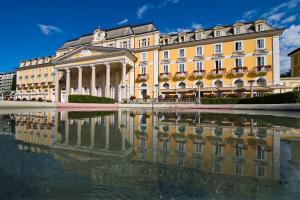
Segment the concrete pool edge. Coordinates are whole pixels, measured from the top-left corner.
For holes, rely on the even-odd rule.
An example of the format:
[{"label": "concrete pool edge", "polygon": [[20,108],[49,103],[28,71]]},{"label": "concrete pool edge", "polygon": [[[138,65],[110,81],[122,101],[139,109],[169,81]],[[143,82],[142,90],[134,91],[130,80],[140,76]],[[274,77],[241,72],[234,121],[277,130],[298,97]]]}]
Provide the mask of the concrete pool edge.
[{"label": "concrete pool edge", "polygon": [[129,108],[153,108],[176,109],[220,109],[225,110],[223,109],[230,110],[272,110],[277,111],[275,110],[282,111],[300,111],[300,103],[290,104],[209,104],[211,105],[203,104],[117,104],[119,103],[113,104],[97,104],[87,103],[89,104],[81,103],[60,103],[36,102],[20,102],[8,101],[0,102],[0,108],[59,108],[63,109],[63,108],[67,109],[78,108],[99,109],[101,108],[106,109]]}]

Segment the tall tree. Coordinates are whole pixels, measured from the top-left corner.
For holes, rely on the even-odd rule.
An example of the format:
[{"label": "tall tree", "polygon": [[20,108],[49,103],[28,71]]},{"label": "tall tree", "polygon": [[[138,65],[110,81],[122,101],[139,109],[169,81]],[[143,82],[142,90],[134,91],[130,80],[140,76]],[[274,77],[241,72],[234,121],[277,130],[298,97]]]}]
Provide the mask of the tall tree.
[{"label": "tall tree", "polygon": [[13,77],[12,81],[11,90],[12,91],[16,91],[16,73]]}]

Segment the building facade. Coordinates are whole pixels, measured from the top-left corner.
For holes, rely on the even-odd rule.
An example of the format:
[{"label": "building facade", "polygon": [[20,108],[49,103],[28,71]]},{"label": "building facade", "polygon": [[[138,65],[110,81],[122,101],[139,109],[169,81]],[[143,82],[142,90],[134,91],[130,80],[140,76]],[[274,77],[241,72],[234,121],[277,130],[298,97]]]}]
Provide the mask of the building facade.
[{"label": "building facade", "polygon": [[7,72],[9,73],[0,73],[0,93],[7,92],[11,91],[13,79],[16,73],[12,72]]},{"label": "building facade", "polygon": [[300,47],[296,49],[288,54],[288,55],[291,59],[291,77],[300,77]]},{"label": "building facade", "polygon": [[119,101],[133,97],[140,99],[150,98],[173,99],[180,99],[197,96],[197,92],[200,88],[202,95],[213,94],[223,96],[233,93],[244,95],[250,92],[250,80],[254,82],[254,92],[258,94],[265,92],[272,92],[280,87],[279,44],[279,39],[282,29],[277,29],[269,25],[263,20],[247,23],[236,23],[230,26],[219,26],[209,29],[198,29],[194,31],[165,35],[161,35],[155,25],[150,23],[133,26],[126,26],[105,30],[97,29],[92,33],[67,42],[57,50],[55,55],[51,56],[23,61],[17,73],[17,96],[21,99],[42,98],[40,99],[56,102],[67,102],[69,94],[87,94],[95,96],[103,96],[113,98]]}]

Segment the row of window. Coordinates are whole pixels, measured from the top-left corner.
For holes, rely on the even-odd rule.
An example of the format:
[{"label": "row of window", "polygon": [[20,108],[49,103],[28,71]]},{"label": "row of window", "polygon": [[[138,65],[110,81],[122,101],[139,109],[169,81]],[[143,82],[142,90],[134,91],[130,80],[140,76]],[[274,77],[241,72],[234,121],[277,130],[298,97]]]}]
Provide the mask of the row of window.
[{"label": "row of window", "polygon": [[[258,50],[265,49],[265,39],[263,38],[256,40],[256,47]],[[238,41],[234,42],[234,51],[237,52],[242,52],[243,50],[243,42],[241,41]],[[219,44],[214,44],[214,54],[222,54],[223,50],[222,45],[222,43],[217,43]],[[182,48],[178,49],[178,56],[179,58],[183,58],[186,57],[186,50],[185,48]],[[204,54],[203,46],[197,46],[196,49],[196,56],[203,56]],[[141,55],[141,61],[147,61],[147,52],[142,52]],[[169,59],[169,50],[168,52],[167,50],[163,52],[163,59]]]},{"label": "row of window", "polygon": [[[257,56],[257,58],[256,62],[257,66],[265,66],[266,64],[265,60],[265,56]],[[200,71],[204,70],[204,62],[202,61],[196,61],[195,64],[195,70]],[[223,64],[222,59],[218,59],[214,60],[214,65],[215,69],[219,69],[223,68]],[[243,67],[243,58],[236,58],[234,62],[235,64],[234,66],[237,68]],[[186,64],[184,63],[179,63],[178,66],[178,72],[186,72]],[[170,73],[170,71],[169,64],[164,64],[163,67],[163,73]],[[142,68],[142,72],[146,73],[146,66],[143,66]]]},{"label": "row of window", "polygon": [[[32,70],[24,70],[23,73],[25,72],[25,75],[28,76],[29,71],[31,71],[31,75],[33,75],[35,71],[35,69],[30,69]],[[42,72],[42,68],[38,68],[38,74],[41,74]],[[47,66],[45,69],[45,73],[48,73],[49,72],[49,68]]]}]

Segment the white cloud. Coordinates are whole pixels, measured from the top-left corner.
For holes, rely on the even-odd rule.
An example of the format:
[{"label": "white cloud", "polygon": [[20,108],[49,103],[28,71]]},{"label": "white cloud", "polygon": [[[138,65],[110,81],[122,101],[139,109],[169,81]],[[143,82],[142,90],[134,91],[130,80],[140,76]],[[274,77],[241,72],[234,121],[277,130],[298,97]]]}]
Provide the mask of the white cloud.
[{"label": "white cloud", "polygon": [[297,14],[290,16],[286,18],[281,22],[284,24],[294,22],[297,18]]},{"label": "white cloud", "polygon": [[44,34],[48,36],[49,35],[54,32],[61,32],[61,29],[57,27],[52,25],[38,24],[38,26],[42,32]]},{"label": "white cloud", "polygon": [[145,12],[146,12],[153,7],[151,4],[148,4],[144,5],[138,8],[137,11],[137,18],[142,18]]},{"label": "white cloud", "polygon": [[300,46],[300,39],[299,41],[300,35],[300,25],[292,25],[284,31],[280,39],[280,55],[281,62],[280,60],[281,67],[281,71],[287,71],[289,68],[290,70],[290,58],[286,55],[289,53]]},{"label": "white cloud", "polygon": [[253,10],[250,10],[244,13],[243,18],[242,16],[242,20],[239,21],[247,21],[251,19],[257,14],[257,10],[255,9],[251,9]]},{"label": "white cloud", "polygon": [[198,23],[197,23],[192,23],[192,26],[190,26],[194,29],[200,29],[204,27],[200,24]]},{"label": "white cloud", "polygon": [[161,33],[162,35],[169,34],[174,34],[180,32],[188,32],[192,31],[196,29],[199,29],[203,27],[200,23],[197,23],[193,22],[190,27],[185,27],[181,28],[171,29],[167,28],[166,31]]},{"label": "white cloud", "polygon": [[179,3],[180,0],[163,0],[160,4],[159,3],[157,7],[160,8],[167,6],[167,4],[171,3],[175,4]]},{"label": "white cloud", "polygon": [[268,16],[267,20],[271,21],[272,22],[277,22],[281,20],[281,19],[284,15],[284,13],[277,13],[273,14],[269,16]]},{"label": "white cloud", "polygon": [[126,18],[121,21],[117,23],[119,24],[117,25],[120,25],[124,24],[128,22],[128,19]]},{"label": "white cloud", "polygon": [[163,8],[165,7],[169,4],[176,4],[180,2],[180,0],[163,0],[158,4],[147,4],[143,5],[137,9],[137,18],[142,18],[145,13],[151,9],[156,8]]},{"label": "white cloud", "polygon": [[297,7],[299,2],[300,2],[300,0],[291,0],[287,2],[285,2],[276,6],[272,8],[267,12],[262,15],[262,17],[267,18],[272,15],[276,13],[281,10],[284,10],[286,12],[290,11],[292,9]]}]

